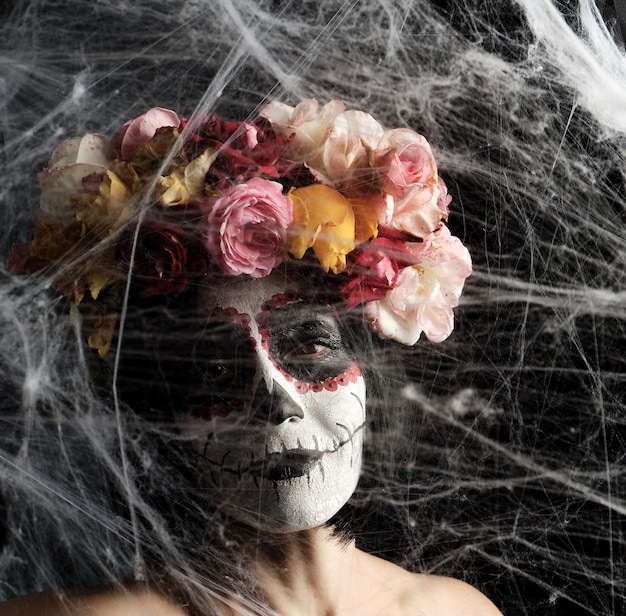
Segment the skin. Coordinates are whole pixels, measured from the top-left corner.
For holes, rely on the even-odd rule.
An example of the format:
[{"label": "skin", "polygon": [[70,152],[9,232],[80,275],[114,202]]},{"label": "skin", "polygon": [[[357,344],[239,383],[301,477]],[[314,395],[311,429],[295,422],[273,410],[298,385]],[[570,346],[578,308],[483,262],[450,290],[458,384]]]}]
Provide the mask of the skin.
[{"label": "skin", "polygon": [[319,528],[292,538],[286,553],[290,574],[285,578],[284,569],[277,568],[276,560],[265,565],[262,578],[271,604],[279,613],[313,616],[346,616],[356,614],[367,616],[496,616],[501,613],[483,595],[467,584],[448,578],[410,573],[395,565],[357,549],[353,543],[346,545],[339,543],[326,528]]},{"label": "skin", "polygon": [[[501,612],[481,593],[467,584],[450,578],[409,573],[388,562],[358,550],[354,545],[340,545],[328,535],[328,530],[319,528],[292,534],[283,547],[283,554],[290,564],[287,572],[280,564],[282,560],[259,554],[259,577],[269,603],[279,614],[305,616],[390,616],[501,616]],[[183,608],[171,602],[156,589],[130,589],[124,592],[99,592],[67,596],[61,600],[51,593],[18,598],[0,605],[0,616],[188,616]],[[238,612],[225,606],[220,616],[235,616]]]},{"label": "skin", "polygon": [[[221,387],[217,392],[208,389],[177,416],[179,427],[199,456],[201,480],[250,539],[250,560],[265,600],[278,614],[308,616],[499,616],[497,608],[477,590],[459,581],[442,577],[410,573],[395,565],[357,549],[354,543],[341,542],[323,525],[350,497],[359,476],[365,414],[365,384],[359,375],[315,392],[296,384],[331,381],[353,364],[353,357],[338,335],[328,337],[328,332],[341,332],[337,320],[326,306],[313,319],[303,319],[298,300],[288,301],[278,322],[289,321],[289,329],[263,320],[263,304],[284,294],[286,281],[273,276],[230,285],[217,292],[201,294],[201,310],[206,316],[208,349],[235,349],[240,362],[233,382],[226,357],[203,353],[201,346],[197,349],[199,370],[209,365],[207,383]],[[68,593],[62,597],[48,593],[19,598],[0,605],[0,616],[184,616],[188,613],[152,587],[130,587],[123,591],[118,590]],[[313,464],[280,455],[285,450],[317,451]],[[247,467],[269,469],[269,475],[248,476]],[[230,605],[220,610],[220,616],[243,614]],[[232,340],[214,344],[224,335]],[[232,316],[224,320],[224,308]]]},{"label": "skin", "polygon": [[[260,279],[247,279],[200,295],[200,308],[206,315],[206,329],[196,348],[202,366],[208,365],[211,386],[206,395],[210,403],[178,415],[178,425],[199,455],[203,481],[212,494],[212,500],[226,509],[230,516],[252,526],[281,533],[312,528],[324,523],[336,513],[352,495],[359,478],[365,421],[365,384],[332,307],[299,300],[296,291],[288,292],[283,277],[270,276]],[[270,304],[281,304],[269,310]]]}]

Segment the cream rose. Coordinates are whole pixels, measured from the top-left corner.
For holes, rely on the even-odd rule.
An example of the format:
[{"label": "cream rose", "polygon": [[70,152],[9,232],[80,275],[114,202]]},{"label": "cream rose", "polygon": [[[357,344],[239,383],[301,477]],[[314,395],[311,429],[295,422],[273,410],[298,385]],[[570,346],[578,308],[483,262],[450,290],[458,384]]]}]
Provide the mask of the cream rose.
[{"label": "cream rose", "polygon": [[54,151],[47,168],[39,174],[37,178],[41,189],[40,211],[45,219],[59,223],[68,224],[74,217],[72,205],[72,196],[87,192],[97,191],[100,182],[111,162],[111,143],[105,135],[89,133],[84,136],[66,140]]},{"label": "cream rose", "polygon": [[174,111],[159,107],[154,107],[136,118],[125,123],[122,127],[121,158],[126,161],[130,160],[141,147],[152,141],[158,129],[169,127],[179,127],[180,123],[180,118]]},{"label": "cream rose", "polygon": [[370,114],[356,110],[345,110],[344,104],[339,101],[331,101],[319,109],[316,99],[306,99],[294,107],[276,102],[271,103],[262,110],[261,115],[270,121],[275,131],[282,135],[293,135],[293,141],[286,153],[295,160],[304,161],[322,181],[331,183],[342,179],[348,169],[358,162],[366,162],[367,148],[374,149],[384,133],[382,126]]}]

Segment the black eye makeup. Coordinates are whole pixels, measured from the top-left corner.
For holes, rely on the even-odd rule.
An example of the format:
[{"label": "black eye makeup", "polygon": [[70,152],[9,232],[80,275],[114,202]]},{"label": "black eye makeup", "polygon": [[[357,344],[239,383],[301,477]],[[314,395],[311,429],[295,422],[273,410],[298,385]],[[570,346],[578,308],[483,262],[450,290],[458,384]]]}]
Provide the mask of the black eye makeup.
[{"label": "black eye makeup", "polygon": [[[252,336],[249,317],[227,308],[204,325],[178,366],[178,377],[173,380],[183,385],[185,407],[192,413],[206,418],[228,415],[232,412],[241,410],[253,398],[256,373],[258,368],[256,343]],[[354,352],[332,307],[320,304],[299,302],[263,311],[256,316],[260,341],[277,369],[297,381],[307,384],[321,383],[343,373],[354,364]]]},{"label": "black eye makeup", "polygon": [[236,323],[212,322],[207,324],[192,349],[188,364],[190,368],[189,378],[191,382],[190,393],[187,397],[187,404],[193,406],[199,405],[204,406],[235,405],[248,399],[251,393],[256,367],[254,348],[249,331]]},{"label": "black eye makeup", "polygon": [[296,303],[264,313],[264,337],[266,337],[268,353],[278,367],[298,380],[305,382],[318,382],[336,376],[346,370],[354,361],[354,353],[346,338],[345,333],[331,307],[318,304]]}]

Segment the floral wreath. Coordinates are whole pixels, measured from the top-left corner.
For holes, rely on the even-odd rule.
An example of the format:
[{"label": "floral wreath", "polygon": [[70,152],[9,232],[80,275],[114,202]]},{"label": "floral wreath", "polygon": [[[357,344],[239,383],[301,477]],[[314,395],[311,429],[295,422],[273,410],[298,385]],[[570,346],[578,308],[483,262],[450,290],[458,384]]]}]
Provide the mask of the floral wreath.
[{"label": "floral wreath", "polygon": [[64,141],[54,152],[47,168],[37,176],[42,195],[30,244],[14,246],[8,263],[12,273],[33,273],[53,268],[55,287],[70,299],[73,311],[85,318],[88,344],[104,358],[110,347],[127,280],[141,297],[180,292],[216,267],[225,275],[266,276],[284,260],[313,258],[334,283],[348,309],[361,305],[376,334],[412,346],[423,332],[432,342],[447,339],[453,328],[453,311],[472,268],[468,250],[446,227],[451,198],[439,174],[431,148],[425,137],[407,128],[386,130],[370,115],[333,100],[320,108],[316,100],[307,98],[294,107],[276,101],[266,105],[254,120],[228,122],[215,115],[183,119],[173,111],[157,107],[124,124],[113,139],[94,133]]}]

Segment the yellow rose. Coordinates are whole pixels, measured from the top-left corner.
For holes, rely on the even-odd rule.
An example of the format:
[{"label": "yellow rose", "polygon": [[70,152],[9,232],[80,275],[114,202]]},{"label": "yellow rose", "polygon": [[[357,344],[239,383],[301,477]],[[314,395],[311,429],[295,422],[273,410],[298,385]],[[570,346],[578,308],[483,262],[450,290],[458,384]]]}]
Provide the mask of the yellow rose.
[{"label": "yellow rose", "polygon": [[74,200],[77,211],[76,219],[84,224],[85,232],[95,234],[101,238],[105,238],[125,225],[137,209],[133,197],[138,194],[141,188],[141,181],[134,169],[127,163],[115,161],[106,172],[96,195],[87,195],[79,200],[77,196]]},{"label": "yellow rose", "polygon": [[370,200],[359,198],[351,198],[350,201],[353,207],[355,215],[355,242],[359,244],[374,238],[378,237],[378,208],[377,204],[374,200]]},{"label": "yellow rose", "polygon": [[44,220],[40,220],[37,224],[30,242],[30,254],[35,257],[53,262],[61,261],[66,254],[70,253],[80,239],[81,235],[81,225],[77,222],[66,224]]},{"label": "yellow rose", "polygon": [[161,205],[168,206],[185,204],[203,197],[206,183],[206,174],[217,157],[217,151],[208,148],[204,153],[194,159],[188,164],[182,164],[168,175],[160,177],[157,184],[157,193],[160,197]]},{"label": "yellow rose", "polygon": [[122,160],[129,162],[136,172],[142,177],[147,176],[148,180],[151,180],[153,170],[159,167],[163,160],[171,151],[175,150],[179,153],[173,158],[176,159],[182,157],[186,162],[186,158],[180,150],[179,139],[180,135],[179,131],[174,127],[163,127],[154,136],[154,137],[143,145],[133,153],[132,157],[128,158],[122,157]]},{"label": "yellow rose", "polygon": [[84,245],[85,250],[91,243],[91,250],[88,258],[80,259],[76,261],[65,259],[58,262],[59,265],[64,265],[55,276],[55,288],[66,295],[71,301],[77,304],[82,302],[87,291],[92,299],[96,300],[103,289],[115,283],[125,281],[124,272],[118,269],[115,257],[115,245],[110,242],[98,242],[94,244],[88,241]]},{"label": "yellow rose", "polygon": [[332,270],[336,275],[346,268],[346,255],[355,248],[355,218],[353,208],[349,200],[331,187],[319,184],[315,184],[306,187],[295,189],[288,195],[294,206],[294,221],[288,232],[288,252],[298,259],[302,258],[308,248],[312,248],[325,271]]}]

